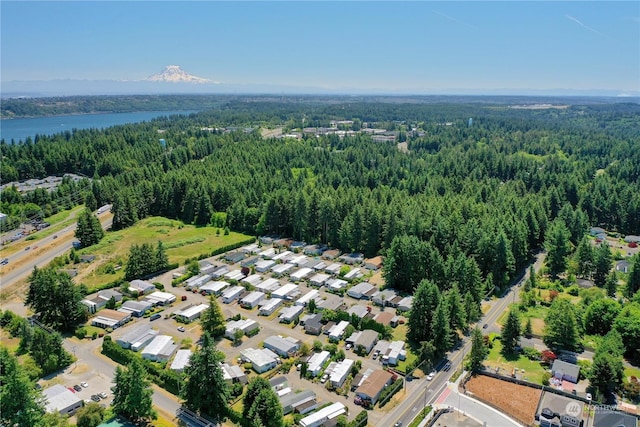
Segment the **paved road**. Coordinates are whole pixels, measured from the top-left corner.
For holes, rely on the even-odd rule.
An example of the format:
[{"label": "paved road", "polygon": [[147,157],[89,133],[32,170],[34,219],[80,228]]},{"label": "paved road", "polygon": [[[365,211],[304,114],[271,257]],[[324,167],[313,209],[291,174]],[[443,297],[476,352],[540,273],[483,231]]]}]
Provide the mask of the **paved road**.
[{"label": "paved road", "polygon": [[[470,340],[465,339],[459,349],[451,351],[448,356],[452,366],[449,372],[439,372],[430,383],[425,379],[411,381],[407,387],[410,392],[405,400],[386,416],[382,420],[380,425],[390,426],[399,421],[404,425],[408,425],[418,414],[423,407],[433,403],[446,387],[446,383],[457,369],[462,366],[462,362],[471,347]],[[519,301],[519,292],[522,285],[528,278],[528,268],[525,273],[501,298],[491,302],[488,311],[478,323],[481,327],[486,324],[485,332],[499,331],[500,327],[497,323],[498,317],[513,303]],[[545,253],[539,253],[534,262],[534,271],[539,271],[544,263]]]},{"label": "paved road", "polygon": [[[10,263],[2,267],[2,274],[0,277],[0,290],[6,289],[14,284],[27,277],[36,266],[40,268],[44,267],[55,258],[64,254],[72,248],[72,242],[76,240],[74,236],[76,225],[74,223],[57,234],[58,238],[54,239],[54,235],[43,238],[33,242],[31,249],[17,252],[8,257]],[[98,216],[104,229],[110,228],[112,223],[112,215],[106,212]],[[32,248],[37,245],[37,249]]]}]

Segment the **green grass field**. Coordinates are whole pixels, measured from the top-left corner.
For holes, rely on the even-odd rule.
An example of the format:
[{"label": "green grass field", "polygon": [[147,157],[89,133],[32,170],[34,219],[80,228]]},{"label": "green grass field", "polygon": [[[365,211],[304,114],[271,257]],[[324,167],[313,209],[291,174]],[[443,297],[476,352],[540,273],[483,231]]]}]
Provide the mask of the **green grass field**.
[{"label": "green grass field", "polygon": [[499,339],[493,340],[493,347],[490,351],[488,356],[484,364],[485,366],[494,368],[498,367],[501,369],[501,373],[509,375],[515,367],[519,370],[525,369],[524,370],[523,378],[530,382],[541,384],[545,368],[541,365],[539,361],[532,361],[521,355],[505,357],[501,353],[502,345]]},{"label": "green grass field", "polygon": [[[240,233],[233,232],[225,236],[222,229],[218,234],[218,229],[211,227],[198,227],[191,225],[186,225],[179,221],[158,217],[152,217],[140,221],[133,226],[126,229],[107,233],[101,242],[96,245],[77,251],[82,255],[96,255],[96,260],[86,268],[92,269],[90,273],[82,276],[80,282],[84,283],[90,287],[117,280],[124,276],[124,265],[128,256],[129,248],[134,244],[150,243],[154,246],[161,240],[165,246],[170,263],[176,263],[183,264],[186,259],[197,257],[202,254],[207,254],[221,247],[238,243],[251,237]],[[106,267],[121,265],[121,269],[115,270]]]}]

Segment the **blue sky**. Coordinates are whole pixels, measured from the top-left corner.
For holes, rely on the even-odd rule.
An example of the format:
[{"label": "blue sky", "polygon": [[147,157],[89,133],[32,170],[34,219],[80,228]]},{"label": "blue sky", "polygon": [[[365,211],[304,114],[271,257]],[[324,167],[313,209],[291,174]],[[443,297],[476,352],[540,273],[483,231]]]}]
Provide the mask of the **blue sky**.
[{"label": "blue sky", "polygon": [[640,91],[640,2],[578,1],[558,2],[411,1],[381,2],[353,1],[329,2],[257,2],[175,1],[41,2],[1,1],[1,82],[16,80],[97,79],[139,80],[161,71],[166,65],[175,64],[192,74],[228,84],[267,84],[325,88],[333,90],[369,89],[421,93],[451,89],[485,90],[506,89],[538,89],[613,90],[637,95]]}]

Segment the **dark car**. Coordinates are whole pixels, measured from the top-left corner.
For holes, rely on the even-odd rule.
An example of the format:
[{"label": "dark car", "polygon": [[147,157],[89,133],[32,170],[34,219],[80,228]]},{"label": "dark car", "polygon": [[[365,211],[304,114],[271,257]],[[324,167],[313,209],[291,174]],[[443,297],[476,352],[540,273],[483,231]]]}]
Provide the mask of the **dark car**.
[{"label": "dark car", "polygon": [[482,328],[485,329],[489,328],[488,327],[488,324],[484,324]]},{"label": "dark car", "polygon": [[91,396],[91,400],[93,400],[95,402],[100,402],[100,400],[101,400],[99,396],[94,394],[94,395]]},{"label": "dark car", "polygon": [[82,387],[79,385],[74,385],[73,387],[75,391],[82,391]]}]

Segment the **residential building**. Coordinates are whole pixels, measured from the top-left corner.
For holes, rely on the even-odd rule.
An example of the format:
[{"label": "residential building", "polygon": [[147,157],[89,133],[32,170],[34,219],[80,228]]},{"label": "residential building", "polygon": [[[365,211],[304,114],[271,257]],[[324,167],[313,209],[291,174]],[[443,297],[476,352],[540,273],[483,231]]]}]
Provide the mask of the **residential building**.
[{"label": "residential building", "polygon": [[99,314],[92,319],[92,325],[105,329],[110,328],[115,329],[123,325],[131,319],[131,313],[125,313],[110,309],[102,309]]},{"label": "residential building", "polygon": [[90,314],[96,313],[97,311],[106,306],[107,300],[104,299],[97,296],[93,296],[95,297],[82,299],[81,304],[85,306]]},{"label": "residential building", "polygon": [[358,331],[353,333],[346,341],[348,343],[352,343],[354,348],[354,349],[365,354],[369,354],[372,350],[375,345],[378,341],[378,337],[379,335],[377,331],[366,329],[368,330]]},{"label": "residential building", "polygon": [[256,307],[266,298],[266,294],[262,292],[258,291],[254,291],[240,299],[240,305],[244,308],[248,309],[252,309]]},{"label": "residential building", "polygon": [[[394,366],[400,362],[406,359],[405,341],[394,341],[390,343],[386,342],[385,341],[386,345],[384,351],[381,351],[382,357],[382,363]],[[380,341],[379,344],[384,341]],[[376,349],[378,348],[376,344]]]},{"label": "residential building", "polygon": [[391,325],[391,322],[394,317],[396,317],[392,312],[388,311],[383,311],[376,315],[374,318],[375,321],[383,325]]},{"label": "residential building", "polygon": [[240,352],[242,359],[248,363],[251,363],[254,370],[258,373],[262,373],[274,368],[277,366],[276,360],[278,356],[269,349],[260,349],[248,348]]},{"label": "residential building", "polygon": [[229,267],[225,265],[221,266],[210,272],[207,274],[210,274],[213,279],[218,279],[222,277],[229,272]]},{"label": "residential building", "polygon": [[408,296],[399,301],[397,305],[397,310],[403,312],[410,311],[412,307],[413,296]]},{"label": "residential building", "polygon": [[310,260],[307,256],[303,255],[298,255],[288,260],[288,262],[295,265],[299,267],[301,267],[307,264]]},{"label": "residential building", "polygon": [[341,387],[349,374],[353,365],[355,361],[347,358],[336,364],[329,377],[329,380],[333,386],[333,387],[337,388]]},{"label": "residential building", "polygon": [[247,384],[248,380],[246,375],[241,367],[237,365],[230,365],[224,362],[221,366],[224,380],[233,383],[238,383]]},{"label": "residential building", "polygon": [[284,301],[283,299],[275,298],[270,298],[272,299],[263,300],[261,306],[259,310],[259,315],[268,316],[275,312],[283,303]]},{"label": "residential building", "polygon": [[332,328],[329,332],[329,340],[332,341],[338,341],[342,339],[347,326],[349,326],[349,322],[345,320],[341,321]]},{"label": "residential building", "polygon": [[240,262],[241,267],[245,268],[249,268],[256,265],[261,259],[257,256],[255,256],[244,260]]},{"label": "residential building", "polygon": [[304,295],[297,300],[296,300],[294,304],[298,306],[306,306],[311,299],[313,299],[317,301],[320,300],[320,295],[318,290],[312,289]]},{"label": "residential building", "polygon": [[238,281],[242,280],[245,276],[245,274],[240,270],[232,270],[224,274],[224,277],[228,280],[233,280]]},{"label": "residential building", "polygon": [[115,302],[120,302],[123,298],[123,294],[115,290],[111,289],[105,289],[98,292],[98,297],[103,299],[107,301],[111,300],[111,298],[113,298]]},{"label": "residential building", "polygon": [[271,292],[271,298],[287,299],[291,299],[294,294],[300,293],[298,285],[292,283],[288,283],[284,285]]},{"label": "residential building", "polygon": [[262,278],[260,274],[254,274],[248,276],[241,280],[239,281],[243,284],[247,284],[247,285],[255,287],[258,283],[262,282]]},{"label": "residential building", "polygon": [[178,346],[174,342],[172,337],[167,335],[158,335],[142,350],[141,354],[143,359],[159,362],[168,360],[176,350]]},{"label": "residential building", "polygon": [[224,259],[231,264],[234,264],[244,260],[246,254],[241,251],[237,251],[235,252],[229,252],[225,254]]},{"label": "residential building", "polygon": [[348,282],[342,279],[334,278],[327,280],[325,284],[328,291],[337,292],[341,290],[346,288],[348,284]]},{"label": "residential building", "polygon": [[318,260],[317,262],[313,262],[313,261],[308,264],[307,263],[307,267],[313,268],[316,271],[323,271],[327,268],[328,264],[323,261]]},{"label": "residential building", "polygon": [[385,387],[389,385],[393,382],[393,375],[387,371],[379,370],[369,375],[357,389],[356,391],[356,395],[363,399],[375,404]]},{"label": "residential building", "polygon": [[323,326],[321,322],[322,314],[318,313],[309,318],[305,322],[304,327],[305,333],[313,335],[320,335]]},{"label": "residential building", "polygon": [[134,293],[137,295],[144,295],[152,292],[155,290],[155,286],[151,283],[146,281],[136,279],[136,280],[131,281],[128,288],[129,292]]},{"label": "residential building", "polygon": [[622,412],[610,410],[603,411],[599,411],[595,410],[594,421],[593,427],[637,427],[638,421],[636,417],[632,415]]},{"label": "residential building", "polygon": [[46,412],[53,413],[57,412],[63,415],[73,416],[77,410],[83,406],[83,400],[78,397],[75,393],[71,392],[68,388],[61,384],[57,384],[42,390],[43,400]]},{"label": "residential building", "polygon": [[189,323],[199,318],[202,314],[205,311],[209,308],[209,304],[201,304],[197,305],[192,305],[181,310],[174,311],[176,318],[184,322]]},{"label": "residential building", "polygon": [[148,311],[152,308],[152,304],[146,301],[142,301],[128,300],[123,303],[118,310],[119,312],[128,313],[135,317],[142,317]]},{"label": "residential building", "polygon": [[344,305],[343,299],[340,296],[328,294],[325,299],[322,300],[317,303],[317,310],[334,310],[343,309]]},{"label": "residential building", "polygon": [[344,279],[348,281],[352,281],[359,278],[363,277],[363,273],[361,272],[360,268],[353,268],[348,272],[344,275]]},{"label": "residential building", "polygon": [[170,369],[179,373],[183,372],[186,367],[190,365],[190,359],[192,351],[188,349],[181,349],[177,351],[175,356],[171,364]]},{"label": "residential building", "polygon": [[391,289],[386,289],[376,292],[372,297],[372,302],[379,306],[387,306],[392,299],[396,296],[395,290]]},{"label": "residential building", "polygon": [[137,351],[146,345],[157,336],[158,332],[157,330],[153,330],[147,322],[146,324],[137,325],[115,341],[116,343],[125,349],[132,349],[133,351]]},{"label": "residential building", "polygon": [[288,250],[285,250],[273,256],[272,259],[275,261],[280,261],[284,263],[285,263],[290,259],[291,259],[295,256],[294,253]]},{"label": "residential building", "polygon": [[271,269],[271,270],[274,276],[279,277],[281,277],[285,275],[291,270],[294,268],[294,264],[279,264],[275,266]]},{"label": "residential building", "polygon": [[264,347],[273,351],[277,354],[281,356],[286,358],[294,356],[296,352],[300,347],[301,342],[291,337],[284,337],[275,335],[269,337],[265,339],[263,343]]},{"label": "residential building", "polygon": [[239,299],[241,294],[245,292],[245,288],[241,286],[233,286],[233,287],[225,289],[222,293],[222,302],[226,304],[229,304],[234,301]]},{"label": "residential building", "polygon": [[275,255],[276,253],[274,248],[272,247],[268,247],[270,248],[267,248],[258,254],[261,257],[265,259],[272,259]]},{"label": "residential building", "polygon": [[256,290],[266,293],[272,292],[280,288],[281,286],[280,282],[277,279],[273,278],[269,278],[256,285]]},{"label": "residential building", "polygon": [[327,250],[322,253],[322,258],[329,260],[333,260],[339,257],[340,255],[340,251],[337,249],[330,249],[332,250]]},{"label": "residential building", "polygon": [[268,259],[263,259],[265,260],[257,261],[255,264],[255,271],[260,273],[264,273],[268,271],[274,266],[276,265],[276,262],[272,260]]},{"label": "residential building", "polygon": [[303,252],[305,255],[312,256],[320,256],[328,248],[324,245],[309,245],[304,248]]},{"label": "residential building", "polygon": [[316,398],[316,394],[311,390],[304,390],[296,393],[290,392],[278,397],[282,407],[284,416],[293,412],[303,414],[307,413],[317,408],[318,404]]},{"label": "residential building", "polygon": [[310,268],[304,267],[294,272],[290,275],[290,279],[294,282],[297,282],[305,279],[309,276],[314,272],[314,270]]},{"label": "residential building", "polygon": [[373,270],[375,271],[380,270],[383,266],[383,262],[384,260],[382,256],[375,256],[377,257],[366,259],[364,261],[364,268],[369,270]]},{"label": "residential building", "polygon": [[287,307],[281,310],[279,317],[279,321],[282,323],[291,323],[297,320],[304,310],[304,306],[294,305],[295,306]]},{"label": "residential building", "polygon": [[300,427],[319,427],[331,420],[335,420],[337,417],[346,413],[346,408],[341,402],[336,402],[317,411],[300,420]]},{"label": "residential building", "polygon": [[232,340],[235,338],[234,335],[236,330],[241,330],[245,334],[249,334],[253,331],[259,328],[259,324],[255,320],[249,319],[242,319],[235,321],[237,320],[230,321],[226,324],[225,333],[225,337],[226,337]]},{"label": "residential building", "polygon": [[552,375],[556,378],[560,380],[565,380],[573,383],[577,383],[579,377],[580,367],[577,365],[563,361],[557,358],[553,363],[552,368]]},{"label": "residential building", "polygon": [[190,290],[194,289],[198,289],[203,285],[210,281],[211,277],[211,275],[207,274],[199,274],[201,275],[194,276],[186,280],[185,285],[185,289]]},{"label": "residential building", "polygon": [[309,284],[313,286],[320,287],[324,285],[331,277],[329,274],[321,273],[317,273],[309,279]]},{"label": "residential building", "polygon": [[620,260],[622,261],[618,261],[615,266],[615,270],[624,273],[628,273],[630,270],[630,265],[629,261],[625,260]]},{"label": "residential building", "polygon": [[223,290],[229,286],[229,283],[225,281],[211,281],[200,287],[200,292],[204,292],[207,295],[214,294],[212,295],[219,296]]},{"label": "residential building", "polygon": [[353,265],[361,265],[364,260],[364,255],[360,253],[352,253],[348,254],[345,254],[339,257],[340,260],[346,264]]},{"label": "residential building", "polygon": [[166,306],[171,304],[176,301],[176,296],[172,294],[167,292],[156,291],[150,294],[145,297],[144,301],[150,302],[154,307],[159,305]]},{"label": "residential building", "polygon": [[325,272],[331,275],[337,275],[342,267],[342,264],[338,263],[333,263],[331,264],[325,268]]},{"label": "residential building", "polygon": [[241,251],[246,254],[255,254],[259,252],[260,248],[259,244],[257,243],[253,243],[251,244],[240,248],[240,252]]},{"label": "residential building", "polygon": [[368,299],[367,296],[368,293],[376,289],[375,286],[367,282],[363,282],[354,286],[347,290],[347,294],[353,298],[358,299]]},{"label": "residential building", "polygon": [[318,353],[315,353],[311,356],[309,358],[307,362],[308,363],[307,372],[311,373],[314,377],[319,375],[322,371],[324,365],[330,358],[330,353],[324,350]]},{"label": "residential building", "polygon": [[356,304],[348,309],[347,313],[351,315],[354,315],[361,319],[365,317],[369,312],[368,308],[365,306]]}]

